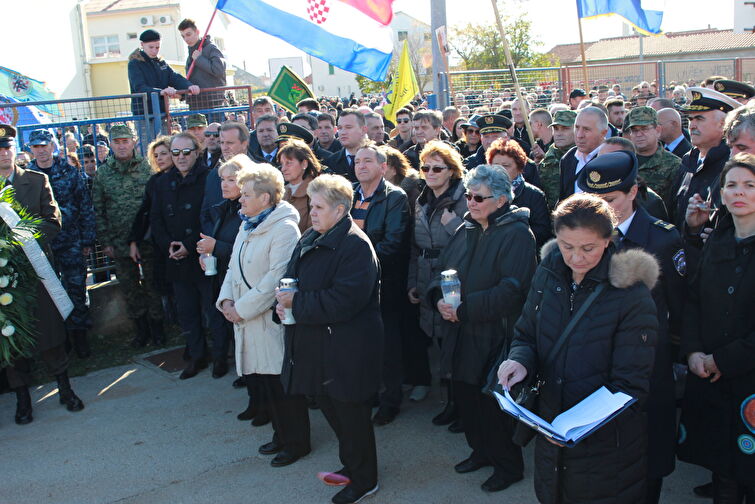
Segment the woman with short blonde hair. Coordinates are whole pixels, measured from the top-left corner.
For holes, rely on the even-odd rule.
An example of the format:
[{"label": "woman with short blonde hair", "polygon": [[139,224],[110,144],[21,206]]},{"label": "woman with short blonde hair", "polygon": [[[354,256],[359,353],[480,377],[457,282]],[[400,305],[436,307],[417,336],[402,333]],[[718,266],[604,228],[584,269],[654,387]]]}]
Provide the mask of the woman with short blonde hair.
[{"label": "woman with short blonde hair", "polygon": [[244,166],[237,173],[237,183],[242,190],[242,193],[247,184],[252,184],[251,188],[258,197],[266,193],[269,197],[269,204],[273,207],[281,201],[284,190],[284,180],[280,171],[269,164],[257,164],[253,166]]}]

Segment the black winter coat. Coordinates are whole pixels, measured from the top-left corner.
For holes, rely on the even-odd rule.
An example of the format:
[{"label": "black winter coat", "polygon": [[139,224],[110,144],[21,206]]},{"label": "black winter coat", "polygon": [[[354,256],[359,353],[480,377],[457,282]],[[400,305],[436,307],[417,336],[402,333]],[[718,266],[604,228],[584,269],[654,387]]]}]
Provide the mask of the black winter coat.
[{"label": "black winter coat", "polygon": [[344,148],[334,153],[322,163],[327,167],[326,173],[341,175],[347,178],[350,182],[355,183],[357,182],[353,166],[349,166],[347,158],[347,152],[345,148]]},{"label": "black winter coat", "polygon": [[514,193],[514,198],[512,202],[516,207],[529,209],[529,226],[535,236],[537,249],[538,250],[553,236],[551,219],[545,196],[542,190],[526,181],[520,185]]},{"label": "black winter coat", "polygon": [[218,279],[221,285],[228,268],[232,253],[234,243],[240,229],[242,220],[239,215],[240,205],[239,199],[234,200],[224,200],[217,204],[211,207],[210,212],[213,225],[212,233],[209,235],[216,239],[213,255],[217,258],[217,263]]},{"label": "black winter coat", "polygon": [[186,177],[182,177],[176,167],[172,167],[165,175],[159,178],[155,188],[150,219],[151,228],[156,245],[156,253],[167,257],[169,253],[169,246],[172,241],[181,241],[188,252],[188,256],[180,260],[167,259],[166,276],[168,280],[192,281],[201,278],[204,274],[199,265],[196,244],[200,237],[200,211],[204,194],[205,181],[208,169],[199,158]]},{"label": "black winter coat", "polygon": [[[149,58],[144,51],[137,49],[129,56],[128,67],[128,76],[130,88],[130,93],[148,93],[147,100],[148,111],[152,114],[152,93],[159,93],[163,89],[170,87],[180,90],[188,89],[192,84],[185,77],[174,71],[166,61],[161,58]],[[134,98],[131,107],[134,115],[140,115],[144,114],[143,106],[141,98]],[[160,112],[165,112],[165,102],[162,96],[158,96],[158,101],[160,105]]]},{"label": "black winter coat", "polygon": [[679,458],[737,480],[740,484],[752,485],[755,472],[755,347],[755,311],[752,306],[755,295],[755,236],[736,242],[732,216],[723,219],[707,240],[703,249],[700,264],[691,286],[685,309],[681,346],[684,359],[692,352],[702,352],[712,355],[722,377],[714,383],[688,373],[679,432]]},{"label": "black winter coat", "polygon": [[686,287],[686,265],[683,244],[678,231],[670,224],[650,216],[643,208],[637,208],[635,215],[623,239],[618,246],[619,250],[639,248],[653,255],[659,262],[661,269],[659,280],[652,292],[658,314],[658,333],[654,365],[646,407],[648,422],[648,475],[652,478],[660,478],[668,475],[674,470],[676,446],[676,403],[673,364],[678,353],[678,338],[680,334]]},{"label": "black winter coat", "polygon": [[[458,324],[442,320],[444,339],[441,360],[441,376],[451,376],[453,380],[482,386],[485,382],[488,372],[511,342],[514,322],[518,319],[536,266],[535,240],[528,224],[529,210],[507,204],[489,216],[489,226],[483,231],[481,225],[466,215],[464,224],[459,227],[441,256],[442,269],[456,269],[461,283],[461,304],[457,310]],[[433,308],[442,297],[438,278],[431,284],[430,293]]]},{"label": "black winter coat", "polygon": [[281,380],[287,394],[326,395],[343,402],[365,402],[377,393],[381,380],[383,326],[379,302],[379,262],[369,239],[347,215],[325,234],[321,235],[312,228],[303,234],[292,255],[285,276],[298,279],[298,292],[294,295],[292,308],[296,324],[285,326],[285,349]]},{"label": "black winter coat", "polygon": [[[542,250],[543,259],[536,272],[521,316],[514,329],[515,335],[508,358],[525,365],[528,375],[537,375],[545,383],[540,387],[537,414],[549,422],[602,386],[614,391],[621,391],[638,399],[637,403],[572,448],[560,448],[538,435],[535,451],[535,489],[541,504],[563,503],[595,504],[636,504],[645,500],[647,436],[647,419],[642,409],[648,394],[654,358],[658,323],[655,306],[650,291],[658,277],[658,265],[651,255],[639,250],[616,253],[610,244],[599,264],[588,273],[575,291],[571,290],[572,274],[553,239]],[[611,283],[574,328],[566,344],[549,369],[541,369],[544,360],[571,317],[600,282]]]}]

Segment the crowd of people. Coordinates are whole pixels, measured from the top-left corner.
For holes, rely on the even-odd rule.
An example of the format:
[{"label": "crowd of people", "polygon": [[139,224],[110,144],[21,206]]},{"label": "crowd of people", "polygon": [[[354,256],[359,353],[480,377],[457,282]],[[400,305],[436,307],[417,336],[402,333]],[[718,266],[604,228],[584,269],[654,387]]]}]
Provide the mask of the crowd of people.
[{"label": "crowd of people", "polygon": [[[211,364],[214,379],[226,375],[232,353],[239,387],[247,388],[248,402],[237,418],[257,426],[272,422],[273,439],[258,448],[279,468],[311,453],[309,409],[321,409],[338,440],[342,466],[327,482],[343,486],[332,502],[354,503],[378,490],[378,454],[373,427],[393,423],[407,400],[424,401],[434,383],[429,347],[440,348],[439,374],[445,405],[431,423],[465,435],[470,453],[453,468],[460,474],[493,467],[481,489],[500,492],[523,478],[526,428],[502,412],[489,390],[498,383],[515,392],[523,385],[539,393],[535,413],[549,421],[602,386],[631,395],[637,403],[571,449],[538,435],[535,448],[535,491],[540,502],[659,503],[663,479],[673,472],[676,458],[710,469],[713,482],[694,489],[718,503],[755,502],[755,321],[749,305],[755,289],[755,100],[755,89],[747,84],[713,76],[701,86],[674,87],[666,99],[644,81],[626,101],[619,88],[574,89],[563,104],[556,89],[541,88],[517,97],[507,90],[458,95],[444,111],[429,110],[420,98],[398,111],[392,123],[379,107],[327,98],[301,100],[296,114],[280,114],[270,97],[257,97],[251,105],[251,127],[218,114],[193,114],[169,136],[155,138],[143,158],[136,150],[143,125],[117,124],[105,134],[90,132],[85,147],[77,147],[83,165],[72,164],[67,135],[57,139],[44,128],[31,133],[29,160],[16,153],[14,128],[0,124],[0,174],[15,187],[19,202],[44,219],[43,242],[75,307],[64,328],[47,298],[39,301],[40,339],[38,353],[60,385],[60,400],[73,412],[85,407],[68,384],[66,339],[81,359],[89,355],[84,259],[97,243],[113,262],[133,325],[133,347],[165,345],[164,321],[172,306],[185,340],[183,380],[193,378]],[[17,398],[16,423],[32,422],[27,359],[17,359],[6,371]],[[159,33],[142,33],[142,50],[158,65]],[[448,277],[461,285],[454,299],[444,291]],[[169,79],[150,92],[175,93]],[[175,81],[200,97],[193,81]],[[687,383],[682,397],[676,395],[680,381]]]}]

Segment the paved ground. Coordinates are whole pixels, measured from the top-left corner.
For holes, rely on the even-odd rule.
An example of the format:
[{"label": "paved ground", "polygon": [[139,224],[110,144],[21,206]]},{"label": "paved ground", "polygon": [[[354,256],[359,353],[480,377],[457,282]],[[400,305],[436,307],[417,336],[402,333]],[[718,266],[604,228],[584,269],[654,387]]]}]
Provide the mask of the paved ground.
[{"label": "paved ground", "polygon": [[[68,504],[113,503],[326,503],[337,489],[321,484],[315,473],[339,468],[335,439],[319,411],[311,411],[313,452],[292,466],[276,469],[269,466],[269,458],[257,454],[257,447],[271,439],[271,426],[252,428],[249,423],[236,420],[235,415],[247,405],[245,392],[231,388],[232,375],[214,381],[207,370],[186,382],[141,360],[133,364],[107,369],[73,379],[74,388],[87,405],[84,411],[70,414],[59,404],[52,383],[33,390],[35,422],[24,427],[13,424],[15,401],[12,394],[0,395],[0,503]],[[503,492],[487,496],[478,486],[491,474],[489,468],[467,475],[456,475],[452,466],[469,455],[463,435],[453,435],[429,422],[440,407],[438,390],[432,396],[420,404],[407,404],[395,423],[377,430],[381,490],[366,503],[535,503],[532,479],[531,449],[527,450],[526,479]],[[673,476],[667,479],[661,503],[706,502],[692,497],[691,487],[706,480],[703,470],[681,463]]]}]

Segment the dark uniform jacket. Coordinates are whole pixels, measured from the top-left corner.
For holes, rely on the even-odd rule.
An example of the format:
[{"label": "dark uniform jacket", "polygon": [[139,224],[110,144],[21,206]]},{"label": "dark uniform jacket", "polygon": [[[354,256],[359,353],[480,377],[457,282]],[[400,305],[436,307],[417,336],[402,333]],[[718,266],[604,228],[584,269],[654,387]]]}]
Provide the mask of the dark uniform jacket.
[{"label": "dark uniform jacket", "polygon": [[673,367],[677,355],[686,289],[686,265],[683,244],[679,233],[673,225],[651,216],[642,208],[638,208],[625,236],[618,244],[618,250],[638,248],[652,254],[658,261],[661,267],[659,280],[652,292],[658,314],[658,335],[655,360],[646,407],[648,418],[648,475],[652,478],[660,478],[668,475],[674,470],[676,443],[676,409]]},{"label": "dark uniform jacket", "polygon": [[[635,504],[645,500],[647,436],[647,419],[643,409],[649,391],[655,351],[658,319],[650,289],[654,286],[658,275],[658,265],[651,255],[638,250],[614,253],[614,247],[610,244],[598,265],[588,272],[576,291],[572,291],[572,274],[553,239],[542,249],[542,261],[536,272],[520,318],[514,329],[515,335],[508,358],[524,365],[528,374],[542,379],[536,414],[551,422],[557,415],[573,406],[603,385],[612,391],[621,391],[637,399],[635,404],[572,448],[560,448],[538,435],[535,450],[535,491],[540,504],[566,503]],[[576,325],[563,348],[548,369],[543,369],[544,360],[570,319],[600,282],[609,284]]]},{"label": "dark uniform jacket", "polygon": [[[535,239],[528,225],[529,210],[507,204],[488,217],[489,225],[485,230],[467,214],[463,225],[459,227],[440,258],[441,269],[456,269],[461,283],[461,305],[457,308],[458,324],[442,320],[443,344],[441,358],[441,374],[445,377],[452,376],[454,380],[482,386],[490,369],[497,361],[502,351],[510,345],[514,324],[520,314],[536,265]],[[442,297],[439,279],[435,278],[429,290],[431,305],[435,306]]]},{"label": "dark uniform jacket", "polygon": [[52,241],[51,246],[55,253],[71,251],[79,255],[81,248],[94,246],[96,230],[96,224],[94,210],[89,190],[83,177],[77,169],[64,161],[62,156],[54,156],[52,167],[45,169],[39,168],[35,159],[30,163],[27,169],[47,174],[56,201],[62,216],[62,229]]},{"label": "dark uniform jacket", "polygon": [[680,424],[678,455],[681,460],[702,466],[712,471],[737,480],[740,485],[752,485],[755,466],[753,443],[755,424],[755,313],[753,306],[755,292],[755,237],[751,236],[738,242],[735,238],[733,221],[730,215],[721,220],[718,227],[712,232],[703,249],[699,268],[693,279],[685,309],[681,343],[682,355],[686,358],[692,352],[711,353],[722,377],[714,383],[688,372]]},{"label": "dark uniform jacket", "polygon": [[[148,93],[147,102],[148,111],[152,113],[152,93],[158,93],[166,87],[172,87],[179,90],[188,89],[192,84],[185,77],[174,71],[166,61],[161,58],[150,58],[143,50],[137,49],[129,55],[128,68],[128,76],[130,88],[130,93]],[[140,115],[144,114],[141,98],[134,98],[131,103],[133,115]],[[160,112],[165,112],[165,102],[162,96],[159,96]]]},{"label": "dark uniform jacket", "polygon": [[537,249],[538,250],[553,236],[551,219],[546,200],[545,195],[542,190],[526,181],[518,187],[514,193],[514,198],[512,202],[516,207],[529,209],[529,226],[535,236]]},{"label": "dark uniform jacket", "polygon": [[723,139],[719,145],[709,150],[701,167],[698,167],[699,149],[694,148],[687,153],[682,160],[681,165],[674,184],[671,189],[671,194],[674,199],[666,202],[671,222],[681,230],[685,224],[686,208],[692,195],[699,193],[704,200],[710,195],[713,203],[717,208],[721,208],[720,189],[720,175],[723,167],[730,157],[730,149]]},{"label": "dark uniform jacket", "polygon": [[160,177],[156,185],[150,220],[158,254],[168,257],[171,241],[181,241],[188,252],[188,256],[180,260],[169,259],[166,266],[166,275],[168,280],[176,280],[191,281],[200,278],[203,274],[198,262],[196,247],[200,231],[200,211],[203,198],[207,168],[199,158],[186,177],[182,177],[176,167],[172,167],[165,175]]},{"label": "dark uniform jacket", "polygon": [[311,228],[302,236],[291,257],[285,276],[298,279],[298,291],[293,299],[292,311],[297,323],[285,327],[285,348],[281,381],[287,394],[326,395],[343,402],[365,402],[376,394],[381,382],[383,326],[379,303],[379,266],[377,257],[369,239],[347,214],[327,232],[322,235]]},{"label": "dark uniform jacket", "polygon": [[[41,218],[39,229],[41,236],[38,240],[40,247],[47,252],[48,260],[52,260],[49,247],[61,229],[61,213],[55,200],[52,189],[47,176],[42,173],[25,170],[16,166],[11,184],[14,188],[16,201],[30,213]],[[41,280],[38,284],[35,317],[36,342],[35,351],[49,350],[63,344],[66,338],[65,327],[61,316]]]}]

